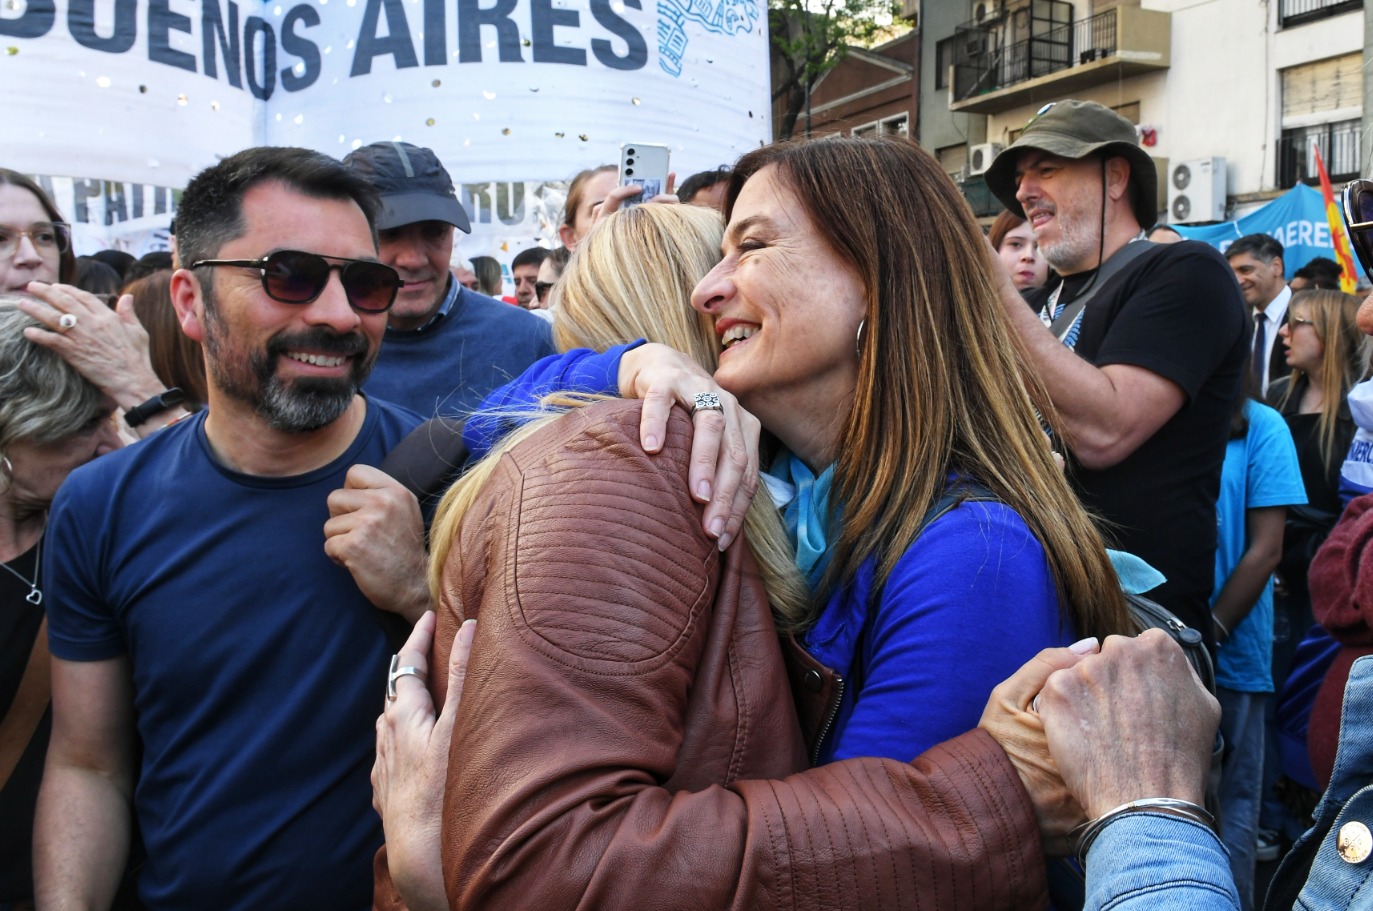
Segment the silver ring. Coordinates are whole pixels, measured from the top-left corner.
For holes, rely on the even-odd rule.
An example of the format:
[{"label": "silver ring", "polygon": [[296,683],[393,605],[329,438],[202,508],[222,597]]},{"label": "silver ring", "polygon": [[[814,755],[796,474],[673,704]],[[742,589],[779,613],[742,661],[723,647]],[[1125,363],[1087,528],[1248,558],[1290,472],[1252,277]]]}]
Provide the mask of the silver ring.
[{"label": "silver ring", "polygon": [[63,313],[58,321],[60,331],[64,333],[69,331],[77,325],[78,319],[76,315],[71,313]]},{"label": "silver ring", "polygon": [[715,392],[698,392],[694,394],[693,399],[694,405],[693,410],[693,414],[701,410],[706,410],[723,411],[722,403],[719,397]]},{"label": "silver ring", "polygon": [[396,681],[405,676],[414,676],[422,683],[426,682],[422,671],[415,666],[399,666],[399,654],[392,656],[386,687],[386,697],[389,702],[397,700]]},{"label": "silver ring", "polygon": [[1036,694],[1030,706],[1030,710],[1035,713],[1039,713],[1039,703],[1040,695]]}]

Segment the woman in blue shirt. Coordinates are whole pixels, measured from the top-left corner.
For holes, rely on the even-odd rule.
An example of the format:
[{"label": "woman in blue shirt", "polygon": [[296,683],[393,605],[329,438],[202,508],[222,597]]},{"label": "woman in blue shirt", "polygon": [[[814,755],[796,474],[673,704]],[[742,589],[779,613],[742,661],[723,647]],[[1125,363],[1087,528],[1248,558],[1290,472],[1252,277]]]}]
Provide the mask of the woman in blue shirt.
[{"label": "woman in blue shirt", "polygon": [[[1053,416],[1000,318],[987,245],[956,189],[930,157],[905,141],[830,140],[822,143],[771,146],[748,154],[737,163],[729,189],[723,259],[696,287],[691,304],[712,322],[720,350],[714,383],[696,362],[659,345],[617,347],[602,355],[580,350],[541,363],[486,403],[499,412],[558,388],[639,396],[673,372],[697,377],[699,388],[734,397],[762,422],[768,487],[781,506],[802,570],[817,597],[791,624],[813,656],[841,677],[840,695],[815,758],[819,762],[859,755],[907,758],[976,724],[990,689],[1043,647],[1134,630],[1099,535],[1055,465],[1037,416]],[[504,428],[499,420],[472,419],[465,436],[477,454]],[[946,493],[971,497],[925,522]]]}]

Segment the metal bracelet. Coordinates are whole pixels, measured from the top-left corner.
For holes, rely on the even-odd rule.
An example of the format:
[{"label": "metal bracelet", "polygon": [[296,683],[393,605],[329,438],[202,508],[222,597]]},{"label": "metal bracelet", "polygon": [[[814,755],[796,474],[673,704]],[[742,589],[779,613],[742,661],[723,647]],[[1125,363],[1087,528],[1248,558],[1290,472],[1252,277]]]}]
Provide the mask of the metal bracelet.
[{"label": "metal bracelet", "polygon": [[1214,831],[1215,820],[1213,815],[1202,806],[1186,800],[1164,797],[1138,799],[1116,807],[1096,818],[1075,828],[1069,835],[1077,839],[1076,856],[1081,868],[1086,869],[1086,858],[1092,844],[1108,824],[1131,812],[1161,812],[1185,818],[1202,825]]}]

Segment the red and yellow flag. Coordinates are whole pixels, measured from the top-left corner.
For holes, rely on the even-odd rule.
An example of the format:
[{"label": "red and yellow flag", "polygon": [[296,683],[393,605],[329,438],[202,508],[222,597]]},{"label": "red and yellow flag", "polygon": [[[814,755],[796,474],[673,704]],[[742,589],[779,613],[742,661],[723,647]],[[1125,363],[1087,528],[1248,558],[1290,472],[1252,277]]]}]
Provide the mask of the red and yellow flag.
[{"label": "red and yellow flag", "polygon": [[1332,185],[1318,147],[1313,143],[1312,149],[1316,163],[1333,245],[1336,253],[1336,259],[1341,268],[1340,285],[1342,291],[1346,293],[1354,292],[1357,284],[1352,253],[1349,240],[1345,233],[1342,218],[1335,199]]}]

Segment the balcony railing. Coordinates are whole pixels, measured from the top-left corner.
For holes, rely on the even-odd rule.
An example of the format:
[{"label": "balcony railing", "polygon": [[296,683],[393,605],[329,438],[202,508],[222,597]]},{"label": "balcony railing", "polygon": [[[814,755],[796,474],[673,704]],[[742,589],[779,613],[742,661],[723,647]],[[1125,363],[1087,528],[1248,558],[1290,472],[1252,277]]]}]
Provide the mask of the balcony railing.
[{"label": "balcony railing", "polygon": [[1279,13],[1281,26],[1285,28],[1363,8],[1363,0],[1281,0]]},{"label": "balcony railing", "polygon": [[988,25],[965,23],[950,37],[953,77],[950,87],[950,110],[974,113],[995,113],[1033,102],[1068,96],[1072,92],[1169,67],[1170,14],[1133,7],[1115,7],[1074,23],[1072,6],[1060,0],[1033,0],[1028,14],[1014,30],[996,21]]},{"label": "balcony railing", "polygon": [[1284,130],[1278,146],[1278,184],[1280,188],[1289,188],[1300,182],[1315,184],[1319,178],[1314,157],[1311,153],[1312,145],[1316,145],[1334,184],[1359,177],[1361,120],[1348,120],[1334,123],[1295,129]]},{"label": "balcony railing", "polygon": [[955,63],[954,99],[961,100],[979,94],[994,92],[1021,82],[1114,54],[1116,50],[1116,10],[1112,9],[1076,23],[1047,23],[1040,33],[1023,40],[1000,46],[993,46],[996,34],[969,32],[969,47],[977,49]]}]

